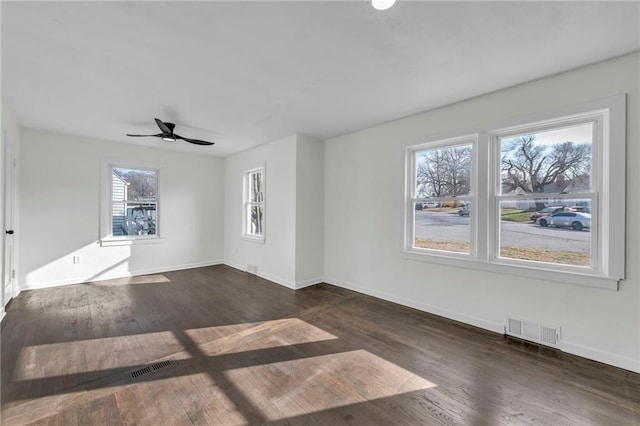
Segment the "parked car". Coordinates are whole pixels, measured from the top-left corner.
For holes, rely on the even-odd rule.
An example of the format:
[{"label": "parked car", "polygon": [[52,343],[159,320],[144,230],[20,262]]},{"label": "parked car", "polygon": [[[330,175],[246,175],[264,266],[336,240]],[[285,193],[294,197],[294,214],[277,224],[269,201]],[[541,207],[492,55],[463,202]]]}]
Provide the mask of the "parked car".
[{"label": "parked car", "polygon": [[563,211],[550,216],[541,217],[536,220],[538,224],[543,227],[551,226],[558,227],[568,227],[579,231],[585,228],[590,228],[591,215],[588,213],[575,212],[567,211]]},{"label": "parked car", "polygon": [[433,201],[430,201],[423,203],[423,209],[424,207],[429,208],[435,208],[440,207],[440,203],[438,202]]},{"label": "parked car", "polygon": [[421,203],[416,203],[415,206],[415,210],[420,211],[423,209],[423,204]]},{"label": "parked car", "polygon": [[470,211],[471,205],[468,203],[458,211],[458,215],[461,216],[468,216],[470,215]]},{"label": "parked car", "polygon": [[543,209],[533,214],[530,218],[531,221],[536,222],[541,217],[550,216],[556,213],[557,213],[561,212],[565,210],[565,207],[561,206],[551,206],[549,207],[543,208]]}]

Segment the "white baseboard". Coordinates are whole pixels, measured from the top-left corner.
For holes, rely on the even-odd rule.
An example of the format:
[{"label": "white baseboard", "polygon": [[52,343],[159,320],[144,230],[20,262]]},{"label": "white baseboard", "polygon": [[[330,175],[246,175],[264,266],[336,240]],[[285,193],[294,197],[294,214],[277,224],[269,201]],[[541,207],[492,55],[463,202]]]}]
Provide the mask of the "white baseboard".
[{"label": "white baseboard", "polygon": [[[325,278],[324,282],[361,293],[410,307],[446,318],[457,321],[501,334],[504,334],[504,324],[488,321],[475,317],[443,309],[425,304],[384,292],[374,290],[336,279]],[[570,342],[561,341],[559,345],[559,349],[567,353],[635,372],[640,374],[640,360],[631,358]]]},{"label": "white baseboard", "polygon": [[[283,279],[277,276],[271,274],[258,271],[257,276],[264,279],[294,290],[300,289],[306,287],[324,282],[322,278],[315,278],[307,280],[297,282],[293,282],[288,280]],[[246,265],[242,265],[236,264],[229,262],[224,262],[225,265],[229,266],[244,272],[248,272]]]},{"label": "white baseboard", "polygon": [[320,278],[314,278],[302,281],[299,281],[295,283],[295,289],[300,289],[314,285],[319,284],[324,282],[323,278],[319,277]]},{"label": "white baseboard", "polygon": [[592,360],[600,362],[634,372],[640,373],[640,360],[631,358],[608,352],[599,350],[575,343],[568,342],[560,340],[559,345],[561,350],[568,353]]},{"label": "white baseboard", "polygon": [[143,275],[159,273],[210,266],[224,263],[220,260],[213,261],[199,262],[194,263],[168,266],[131,271],[103,274],[81,277],[75,277],[67,279],[32,283],[27,284],[20,290],[31,290],[47,288],[68,285],[97,281],[102,281],[106,280],[124,278]]},{"label": "white baseboard", "polygon": [[500,334],[504,334],[504,325],[500,323],[496,323],[484,320],[480,318],[462,314],[457,312],[446,310],[433,306],[421,303],[414,300],[394,295],[390,293],[374,290],[343,281],[334,279],[325,279],[324,282],[371,296],[420,310],[429,313],[495,332]]},{"label": "white baseboard", "polygon": [[6,312],[3,306],[1,309],[0,307],[0,323],[3,320],[6,315]]},{"label": "white baseboard", "polygon": [[258,271],[257,276],[260,276],[259,277],[273,282],[291,289],[295,290],[295,283],[292,282],[281,278],[271,274]]}]

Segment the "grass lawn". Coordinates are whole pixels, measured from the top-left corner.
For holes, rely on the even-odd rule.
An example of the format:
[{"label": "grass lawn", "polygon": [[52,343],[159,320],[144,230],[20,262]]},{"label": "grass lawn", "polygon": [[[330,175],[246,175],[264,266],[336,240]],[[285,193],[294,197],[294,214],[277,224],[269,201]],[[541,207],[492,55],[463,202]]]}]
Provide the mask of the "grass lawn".
[{"label": "grass lawn", "polygon": [[530,217],[536,212],[531,210],[509,209],[503,209],[501,213],[501,219],[505,220],[517,222],[531,222]]},{"label": "grass lawn", "polygon": [[[590,253],[565,252],[543,249],[538,249],[518,247],[508,247],[501,247],[500,256],[507,258],[568,265],[581,266],[589,266],[591,259]],[[462,253],[469,253],[469,243],[462,241],[442,241],[427,239],[416,238],[414,247]]]}]

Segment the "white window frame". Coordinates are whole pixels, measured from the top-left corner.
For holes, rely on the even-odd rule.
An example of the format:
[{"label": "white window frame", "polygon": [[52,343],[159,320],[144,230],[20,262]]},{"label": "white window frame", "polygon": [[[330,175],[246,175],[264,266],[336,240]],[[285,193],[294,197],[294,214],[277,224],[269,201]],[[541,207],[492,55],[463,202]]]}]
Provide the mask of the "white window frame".
[{"label": "white window frame", "polygon": [[[473,153],[474,163],[474,212],[471,216],[471,256],[433,250],[416,250],[413,246],[414,229],[413,192],[415,188],[415,165],[413,159],[417,150],[430,149],[459,138],[432,138],[430,142],[409,146],[405,152],[405,185],[403,258],[552,281],[617,290],[619,283],[625,276],[625,203],[626,101],[625,94],[611,97],[551,111],[481,125],[461,133],[478,135]],[[499,257],[500,201],[514,196],[500,196],[500,153],[499,138],[517,133],[541,131],[547,129],[569,126],[594,121],[594,138],[592,142],[592,194],[584,197],[578,193],[567,195],[567,198],[592,198],[592,268],[536,262]]]},{"label": "white window frame", "polygon": [[414,246],[415,238],[415,203],[431,201],[441,202],[452,199],[453,197],[420,198],[416,196],[417,181],[416,183],[417,173],[416,154],[422,151],[456,147],[466,145],[471,145],[472,149],[471,182],[471,189],[470,194],[459,198],[471,201],[471,206],[475,205],[477,196],[477,181],[476,177],[477,159],[476,153],[477,141],[477,135],[472,134],[458,137],[448,138],[407,147],[406,159],[407,163],[407,174],[406,179],[407,183],[406,194],[407,205],[405,209],[406,221],[405,253],[426,254],[433,256],[442,256],[451,258],[477,259],[476,228],[476,220],[474,215],[470,215],[469,253],[451,252],[426,248],[419,248]]},{"label": "white window frame", "polygon": [[[262,164],[249,170],[245,170],[243,174],[243,187],[242,226],[242,238],[250,241],[264,244],[266,239],[266,230],[267,216],[266,212],[267,190],[267,185],[266,164],[262,162]],[[262,234],[252,234],[248,225],[249,221],[249,212],[251,206],[257,206],[262,207]],[[250,200],[250,176],[256,173],[262,173],[263,197],[262,201],[255,202]]]},{"label": "white window frame", "polygon": [[[146,244],[165,242],[162,235],[163,229],[161,193],[161,171],[160,166],[148,163],[116,160],[104,159],[101,164],[100,213],[100,243],[102,247],[111,246]],[[156,183],[157,187],[156,202],[156,234],[152,235],[136,235],[114,236],[113,231],[112,217],[113,209],[112,182],[113,170],[117,168],[124,168],[128,169],[152,171],[156,173]]]}]

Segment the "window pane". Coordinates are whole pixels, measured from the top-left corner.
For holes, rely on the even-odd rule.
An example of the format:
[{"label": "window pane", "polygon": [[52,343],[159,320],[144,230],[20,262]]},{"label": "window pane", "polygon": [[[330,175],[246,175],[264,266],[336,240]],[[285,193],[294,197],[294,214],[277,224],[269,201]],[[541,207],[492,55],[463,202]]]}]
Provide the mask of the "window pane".
[{"label": "window pane", "polygon": [[593,123],[541,132],[524,134],[500,138],[501,158],[501,194],[546,193],[565,193],[590,192],[592,185],[592,151]]},{"label": "window pane", "polygon": [[420,248],[462,253],[470,253],[470,218],[472,213],[471,204],[466,200],[449,200],[440,201],[439,206],[430,207],[421,202],[414,202],[414,227],[415,233],[414,248]]},{"label": "window pane", "polygon": [[126,212],[125,203],[113,203],[112,212],[112,236],[121,236],[126,235],[127,229],[125,221],[126,216]]},{"label": "window pane", "polygon": [[587,199],[531,199],[508,201],[501,201],[500,206],[501,219],[500,224],[500,257],[566,265],[585,266],[591,266],[591,201]]},{"label": "window pane", "polygon": [[[114,186],[118,177],[126,183],[126,199],[129,200],[156,201],[157,193],[157,175],[156,171],[138,170],[123,168],[114,168]],[[114,190],[114,201],[115,199],[116,192]]]},{"label": "window pane", "polygon": [[263,211],[263,207],[255,205],[247,206],[248,210],[247,221],[248,219],[247,227],[249,235],[263,235],[263,218],[264,220]]},{"label": "window pane", "polygon": [[416,198],[439,197],[453,197],[471,194],[472,144],[421,151],[415,153],[416,175]]},{"label": "window pane", "polygon": [[127,222],[129,231],[128,235],[154,235],[156,232],[156,206],[151,204],[143,205],[137,205],[127,204]]},{"label": "window pane", "polygon": [[253,172],[249,174],[249,190],[250,202],[262,202],[264,198],[263,189],[264,191],[263,184],[263,176],[262,172]]}]

